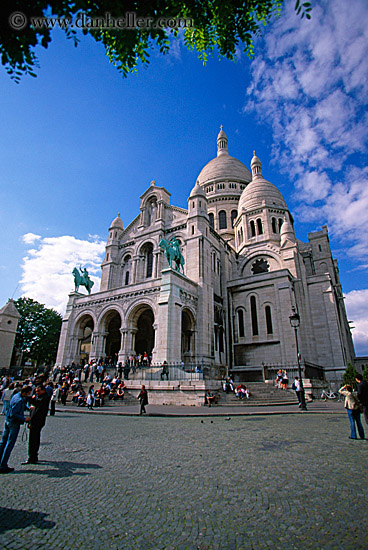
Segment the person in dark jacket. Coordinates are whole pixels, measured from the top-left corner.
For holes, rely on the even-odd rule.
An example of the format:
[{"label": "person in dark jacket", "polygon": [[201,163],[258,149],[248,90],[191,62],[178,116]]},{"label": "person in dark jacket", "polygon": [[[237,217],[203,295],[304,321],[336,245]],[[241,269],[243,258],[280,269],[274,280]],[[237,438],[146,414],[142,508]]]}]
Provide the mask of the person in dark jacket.
[{"label": "person in dark jacket", "polygon": [[8,467],[8,461],[15,444],[21,425],[29,421],[29,417],[25,417],[24,413],[26,408],[26,401],[31,392],[31,386],[24,386],[21,391],[13,395],[8,406],[6,414],[4,428],[0,445],[0,473],[9,473],[14,471],[14,468]]},{"label": "person in dark jacket", "polygon": [[143,415],[141,414],[146,413],[145,406],[148,405],[148,393],[146,389],[145,390],[145,385],[141,385],[141,390],[137,398],[138,399],[140,400],[140,415]]},{"label": "person in dark jacket", "polygon": [[357,396],[360,402],[363,407],[363,412],[365,420],[365,421],[368,425],[368,381],[364,380],[363,381],[363,376],[360,374],[356,374],[357,390]]},{"label": "person in dark jacket", "polygon": [[45,424],[48,411],[50,398],[45,390],[44,385],[40,384],[36,388],[36,396],[32,398],[29,427],[30,428],[28,456],[28,460],[22,464],[38,464],[38,453],[40,445],[40,437],[41,431]]}]

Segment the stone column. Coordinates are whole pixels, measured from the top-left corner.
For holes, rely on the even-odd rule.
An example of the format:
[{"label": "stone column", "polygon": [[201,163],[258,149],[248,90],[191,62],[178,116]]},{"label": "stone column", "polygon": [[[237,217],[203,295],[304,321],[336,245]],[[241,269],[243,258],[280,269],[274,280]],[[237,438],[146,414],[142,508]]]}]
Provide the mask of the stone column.
[{"label": "stone column", "polygon": [[76,336],[72,335],[69,339],[69,350],[64,356],[64,362],[62,366],[69,364],[74,360],[78,364],[80,360],[80,339]]},{"label": "stone column", "polygon": [[157,347],[157,333],[158,325],[159,324],[155,323],[152,325],[154,332],[154,347],[152,350],[152,364],[155,364],[159,361],[156,359],[157,353],[156,351]]},{"label": "stone column", "polygon": [[97,359],[97,360],[101,357],[105,357],[105,341],[108,334],[108,332],[100,332],[96,331],[92,333],[93,335],[93,346],[91,346],[91,358]]},{"label": "stone column", "polygon": [[131,354],[135,355],[135,335],[137,331],[137,329],[124,329],[126,330],[125,343],[125,355],[131,355]]},{"label": "stone column", "polygon": [[126,358],[129,354],[127,350],[128,330],[129,329],[124,328],[120,328],[121,338],[121,345],[118,356],[118,362],[122,362],[123,366]]},{"label": "stone column", "polygon": [[139,256],[133,256],[132,261],[132,276],[131,280],[133,284],[137,282],[138,273],[139,263]]},{"label": "stone column", "polygon": [[159,268],[159,262],[160,254],[160,250],[156,250],[153,254],[153,276],[154,278],[158,278],[159,276],[158,272]]}]

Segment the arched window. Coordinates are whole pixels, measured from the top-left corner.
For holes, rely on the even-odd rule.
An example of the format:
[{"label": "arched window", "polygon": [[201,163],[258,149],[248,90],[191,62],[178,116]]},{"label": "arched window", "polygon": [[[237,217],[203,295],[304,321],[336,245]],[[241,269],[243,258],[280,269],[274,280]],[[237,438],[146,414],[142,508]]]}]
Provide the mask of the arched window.
[{"label": "arched window", "polygon": [[281,232],[281,228],[283,224],[283,221],[285,221],[281,218],[280,217],[278,221],[279,223],[279,232]]},{"label": "arched window", "polygon": [[256,221],[257,223],[257,227],[258,233],[259,235],[263,234],[263,230],[262,221],[259,217]]},{"label": "arched window", "polygon": [[277,233],[277,227],[276,218],[273,217],[272,220],[272,229],[273,233]]},{"label": "arched window", "polygon": [[273,334],[272,318],[271,314],[271,310],[270,306],[267,305],[265,308],[266,324],[267,334]]},{"label": "arched window", "polygon": [[131,260],[131,256],[130,255],[126,255],[123,260],[122,267],[122,274],[123,280],[125,285],[129,285],[130,273]]},{"label": "arched window", "polygon": [[227,227],[226,212],[223,210],[222,209],[219,213],[219,229],[226,229]]},{"label": "arched window", "polygon": [[255,237],[256,235],[255,224],[253,220],[250,221],[251,237]]},{"label": "arched window", "polygon": [[155,223],[157,212],[157,200],[154,196],[147,205],[146,209],[147,209],[146,217],[147,221],[147,225],[150,226],[154,221]]},{"label": "arched window", "polygon": [[146,262],[146,278],[148,278],[152,277],[153,267],[153,244],[148,244],[146,250],[145,256]]},{"label": "arched window", "polygon": [[213,213],[209,213],[209,221],[210,227],[214,228],[214,215]]},{"label": "arched window", "polygon": [[245,334],[244,331],[244,318],[243,311],[244,310],[240,309],[238,311],[238,327],[239,337],[243,338]]},{"label": "arched window", "polygon": [[250,299],[251,311],[251,316],[252,332],[253,336],[255,336],[259,334],[258,329],[257,307],[256,306],[256,298],[252,295]]},{"label": "arched window", "polygon": [[242,226],[238,232],[238,239],[240,245],[243,241],[243,229]]},{"label": "arched window", "polygon": [[231,227],[234,227],[234,222],[237,217],[237,212],[236,210],[232,210],[231,213]]}]

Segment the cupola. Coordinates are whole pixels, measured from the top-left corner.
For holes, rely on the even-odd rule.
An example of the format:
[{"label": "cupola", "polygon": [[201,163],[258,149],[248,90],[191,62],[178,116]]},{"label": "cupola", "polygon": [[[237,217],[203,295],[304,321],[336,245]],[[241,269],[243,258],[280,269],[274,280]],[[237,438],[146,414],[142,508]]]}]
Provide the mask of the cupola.
[{"label": "cupola", "polygon": [[251,162],[252,178],[262,178],[262,164],[260,160],[256,155],[256,151],[253,151],[253,157]]}]

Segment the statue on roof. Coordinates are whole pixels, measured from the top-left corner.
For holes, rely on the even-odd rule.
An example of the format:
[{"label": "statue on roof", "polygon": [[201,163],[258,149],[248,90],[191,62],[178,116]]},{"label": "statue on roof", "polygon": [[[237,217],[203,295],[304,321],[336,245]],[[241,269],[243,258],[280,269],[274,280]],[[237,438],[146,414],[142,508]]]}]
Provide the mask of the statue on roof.
[{"label": "statue on roof", "polygon": [[162,238],[159,243],[159,247],[163,249],[170,268],[172,268],[172,262],[174,262],[174,269],[180,273],[180,270],[184,275],[184,267],[185,261],[180,251],[180,244],[179,240],[174,236],[170,241],[165,238]]},{"label": "statue on roof", "polygon": [[93,287],[94,283],[90,278],[87,269],[80,266],[80,268],[74,267],[74,268],[72,272],[74,277],[75,291],[78,292],[80,286],[84,286],[87,290],[89,295],[91,293],[92,285]]}]

